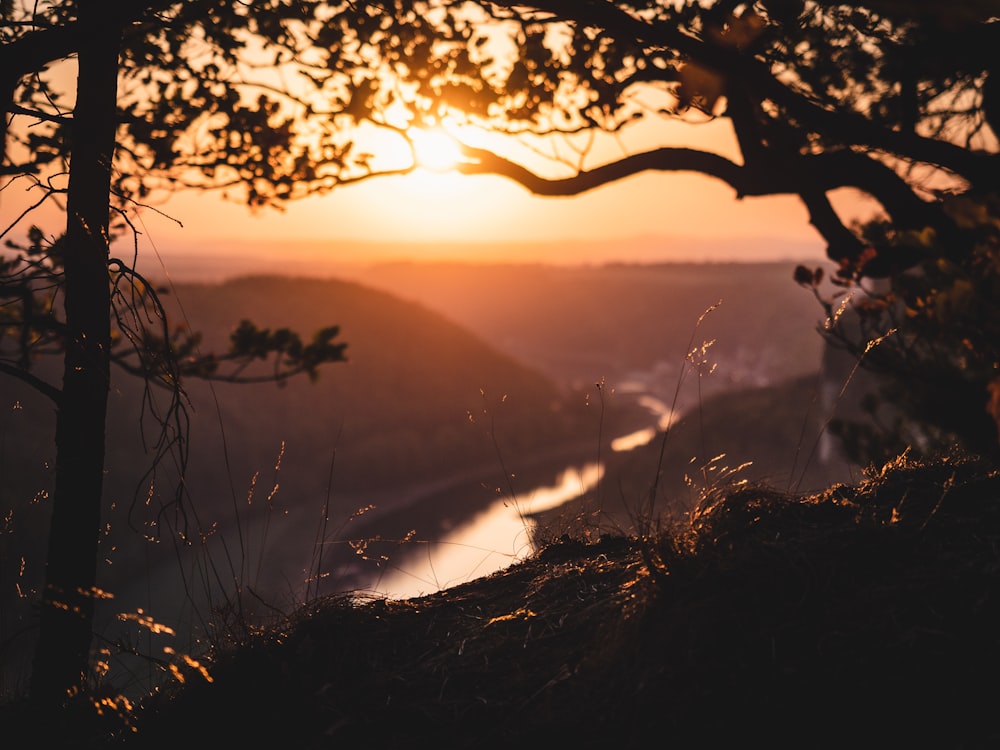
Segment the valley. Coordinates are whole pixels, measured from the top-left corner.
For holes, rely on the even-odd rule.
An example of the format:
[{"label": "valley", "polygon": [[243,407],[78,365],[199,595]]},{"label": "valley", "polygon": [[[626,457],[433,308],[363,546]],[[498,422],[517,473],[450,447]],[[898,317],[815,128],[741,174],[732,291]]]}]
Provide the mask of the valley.
[{"label": "valley", "polygon": [[[515,502],[589,464],[600,463],[601,482],[564,505],[531,514],[533,544],[571,532],[633,531],[642,514],[681,514],[708,488],[736,479],[764,479],[802,487],[848,478],[852,467],[818,463],[815,448],[825,418],[818,400],[821,352],[816,302],[791,280],[791,264],[679,264],[578,267],[390,264],[344,278],[251,275],[210,283],[175,281],[165,300],[174,321],[201,332],[204,351],[220,350],[239,319],[303,333],[336,323],[347,346],[348,362],[324,366],[315,384],[302,377],[283,385],[188,382],[183,411],[191,425],[183,484],[176,451],[153,467],[152,450],[162,438],[162,394],[123,374],[112,385],[106,481],[107,523],[102,579],[117,598],[102,606],[104,628],[121,629],[116,613],[144,607],[179,632],[193,632],[238,591],[249,592],[240,604],[265,616],[271,606],[287,611],[306,596],[367,588],[389,573],[404,573],[435,541],[469,527],[496,503]],[[28,596],[4,606],[7,633],[31,619],[27,603],[39,584],[53,450],[51,406],[16,384],[5,396],[16,408],[0,421],[0,507],[13,510],[24,532],[2,549],[5,560],[24,560],[23,566],[5,566],[6,591],[18,585]],[[663,416],[644,407],[652,399],[676,413],[666,443],[661,433],[630,451],[613,451],[614,439],[655,426]]]}]

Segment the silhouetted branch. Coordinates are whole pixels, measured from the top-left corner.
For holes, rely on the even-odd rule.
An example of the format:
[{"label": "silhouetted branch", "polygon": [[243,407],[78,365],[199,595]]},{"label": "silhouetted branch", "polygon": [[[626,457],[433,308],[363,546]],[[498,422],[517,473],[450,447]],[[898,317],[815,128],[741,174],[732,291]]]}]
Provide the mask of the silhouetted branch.
[{"label": "silhouetted branch", "polygon": [[19,380],[27,384],[37,391],[51,400],[56,406],[60,402],[61,396],[61,390],[21,367],[0,360],[0,372]]},{"label": "silhouetted branch", "polygon": [[755,193],[744,168],[729,159],[713,153],[689,148],[667,147],[629,155],[610,163],[563,178],[547,178],[539,175],[523,166],[485,150],[465,147],[464,152],[469,160],[458,165],[458,171],[464,174],[496,174],[514,180],[535,194],[547,196],[569,196],[576,195],[645,171],[688,171],[697,172],[719,179],[733,187],[739,196]]}]

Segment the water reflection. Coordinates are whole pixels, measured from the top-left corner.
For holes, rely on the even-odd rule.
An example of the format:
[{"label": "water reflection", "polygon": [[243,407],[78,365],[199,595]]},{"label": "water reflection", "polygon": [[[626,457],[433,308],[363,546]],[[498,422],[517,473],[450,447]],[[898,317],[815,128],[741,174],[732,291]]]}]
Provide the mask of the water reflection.
[{"label": "water reflection", "polygon": [[[408,598],[431,593],[492,573],[528,556],[533,552],[531,541],[534,523],[528,515],[552,509],[593,489],[599,480],[602,466],[591,463],[581,468],[570,468],[563,472],[554,486],[538,488],[528,495],[512,500],[508,498],[495,503],[486,511],[440,540],[431,542],[409,542],[423,545],[421,552],[410,556],[404,565],[384,571],[368,588],[375,593],[392,598]],[[638,403],[649,411],[656,424],[615,439],[610,443],[613,451],[627,451],[649,442],[680,417],[662,400],[646,393],[637,396]]]},{"label": "water reflection", "polygon": [[654,438],[657,433],[655,428],[649,427],[612,440],[610,445],[613,451],[620,452],[628,451],[642,446],[647,444]]},{"label": "water reflection", "polygon": [[628,451],[647,444],[661,431],[667,429],[677,418],[677,414],[661,400],[648,394],[644,394],[638,398],[638,403],[658,418],[657,424],[614,439],[610,444],[613,451],[620,452]]},{"label": "water reflection", "polygon": [[527,515],[556,507],[596,487],[602,469],[596,462],[563,472],[554,486],[538,488],[528,496],[497,501],[486,511],[439,541],[423,543],[424,550],[408,559],[404,569],[392,569],[385,572],[371,587],[374,592],[392,598],[408,598],[431,593],[500,570],[530,555],[533,551],[531,540],[534,523]]}]

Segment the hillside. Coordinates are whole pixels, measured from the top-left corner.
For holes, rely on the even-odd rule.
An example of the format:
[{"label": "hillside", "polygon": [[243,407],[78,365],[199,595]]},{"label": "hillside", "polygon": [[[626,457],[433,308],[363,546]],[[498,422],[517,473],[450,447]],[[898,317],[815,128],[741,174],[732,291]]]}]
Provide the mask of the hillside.
[{"label": "hillside", "polygon": [[[189,489],[205,535],[180,565],[170,544],[143,545],[140,557],[129,557],[127,517],[136,477],[147,464],[133,429],[139,392],[126,379],[116,383],[108,477],[115,506],[104,577],[117,596],[97,620],[112,666],[98,692],[102,716],[85,700],[54,717],[33,715],[15,701],[0,707],[0,731],[9,741],[70,748],[216,746],[311,748],[360,743],[376,747],[433,744],[449,747],[644,746],[652,738],[689,747],[757,743],[780,747],[907,746],[990,748],[1000,740],[993,716],[999,618],[1000,476],[992,466],[956,457],[924,465],[903,460],[844,485],[852,469],[818,463],[813,452],[823,420],[808,352],[791,350],[782,364],[757,346],[780,322],[747,297],[740,326],[719,330],[740,347],[722,350],[719,370],[686,391],[690,409],[672,426],[660,461],[660,439],[623,454],[609,450],[611,436],[630,430],[637,416],[626,388],[599,405],[593,392],[572,390],[568,359],[554,353],[543,375],[423,304],[352,282],[258,277],[211,285],[178,285],[175,298],[188,325],[206,332],[205,348],[222,343],[239,317],[304,331],[339,322],[352,362],[324,369],[316,385],[191,388],[194,443]],[[599,436],[606,468],[602,486],[574,502],[537,516],[540,551],[506,570],[422,598],[391,602],[350,590],[348,560],[363,551],[372,565],[402,550],[397,541],[417,524],[430,538],[496,499],[506,462],[519,486],[534,487],[558,466],[594,458]],[[25,397],[0,423],[5,494],[46,458],[44,447],[45,408]],[[26,600],[4,603],[4,668],[23,661],[31,621]],[[634,534],[658,468],[657,510],[670,511],[654,540]],[[621,377],[666,375],[659,359],[641,360],[623,341]],[[540,292],[534,308],[539,352],[572,324],[547,318]],[[771,367],[761,381],[727,377],[725,366],[760,361]],[[324,585],[301,590],[317,549],[325,550]],[[3,538],[4,561],[18,560],[23,525]],[[314,547],[323,500],[331,497],[327,544]],[[134,701],[151,682],[165,682],[157,696],[126,709],[119,690]],[[45,494],[23,501],[20,511],[44,518]],[[115,618],[140,606],[153,618],[149,626]],[[198,622],[197,629],[154,633],[154,623]],[[673,329],[674,343],[691,340],[691,320]],[[196,657],[213,678],[209,685],[185,655]],[[599,364],[600,354],[588,348],[583,369]],[[379,508],[351,518],[363,501]],[[153,489],[170,490],[166,471]]]},{"label": "hillside", "polygon": [[[304,380],[291,386],[215,387],[215,397],[221,400],[226,429],[246,440],[262,425],[268,429],[258,440],[258,469],[269,465],[276,454],[275,436],[286,441],[286,461],[295,461],[294,452],[309,450],[308,466],[322,466],[324,479],[333,450],[337,453],[336,487],[353,490],[387,487],[395,490],[441,476],[459,466],[495,464],[494,448],[486,433],[488,425],[468,419],[490,409],[502,448],[514,461],[535,453],[540,447],[588,428],[582,409],[572,410],[573,401],[537,372],[466,329],[426,307],[362,285],[336,280],[261,277],[233,280],[221,285],[180,285],[174,296],[183,306],[184,321],[205,334],[205,349],[222,347],[237,317],[250,317],[257,325],[308,332],[331,323],[341,326],[341,338],[348,343],[348,363],[327,366],[314,386]],[[211,402],[204,389],[194,382],[190,391],[196,403]],[[217,419],[203,406],[203,422]],[[295,471],[283,472],[285,481],[294,481]]]},{"label": "hillside", "polygon": [[[615,298],[628,298],[627,288],[653,306],[654,289],[673,306],[643,320],[635,308],[610,306],[589,342],[581,337],[577,369],[548,368],[544,374],[513,359],[513,352],[485,342],[482,315],[496,306],[484,295],[466,322],[482,331],[478,336],[444,316],[450,292],[430,285],[426,302],[410,301],[356,282],[282,277],[239,278],[222,284],[179,284],[167,299],[187,326],[205,333],[204,349],[223,345],[235,322],[246,316],[263,326],[290,327],[306,334],[330,323],[340,323],[350,362],[324,367],[315,385],[302,378],[284,387],[189,384],[192,437],[185,517],[169,505],[176,482],[171,464],[159,467],[151,505],[132,504],[150,459],[135,428],[142,395],[135,380],[118,377],[113,388],[107,482],[109,530],[101,581],[115,596],[98,617],[98,631],[107,638],[148,639],[147,650],[206,636],[207,622],[224,612],[224,625],[290,611],[308,596],[368,587],[376,570],[407,570],[415,554],[499,500],[523,497],[565,469],[601,458],[606,464],[602,486],[563,507],[536,515],[535,541],[546,542],[569,532],[591,540],[602,531],[631,534],[658,467],[662,468],[656,510],[677,515],[724,472],[698,474],[706,460],[724,454],[716,468],[753,461],[737,478],[762,479],[784,488],[812,489],[850,477],[849,467],[819,466],[810,453],[820,426],[812,349],[819,339],[805,320],[781,322],[801,335],[804,350],[787,350],[788,363],[770,357],[760,343],[780,328],[776,308],[732,296],[704,322],[725,321],[724,335],[740,347],[720,348],[720,368],[709,377],[689,379],[681,400],[698,407],[672,428],[661,465],[658,439],[626,454],[609,450],[611,438],[652,422],[629,388],[573,389],[570,373],[600,372],[608,337],[617,338],[623,376],[662,389],[673,388],[694,323],[690,320],[719,269],[649,268],[657,283],[645,284],[641,268],[610,268]],[[16,691],[25,674],[32,620],[30,592],[38,587],[51,456],[51,408],[26,392],[8,393],[20,407],[0,416],[0,497],[18,521],[2,546],[4,591],[26,591],[30,596],[3,603],[0,639],[5,645],[3,690]],[[569,279],[595,294],[601,275],[594,270],[532,268],[523,279],[539,288],[515,331],[542,354],[572,327],[570,320],[545,312],[559,301],[548,298]],[[645,360],[628,336],[651,338],[668,329],[677,357]],[[116,617],[141,608],[182,636],[156,639]],[[186,523],[195,545],[174,550],[171,536]],[[761,366],[764,385],[732,375],[743,366]],[[759,291],[766,297],[779,275],[771,267]],[[748,284],[731,268],[727,290]],[[146,417],[146,446],[156,435],[156,422]],[[793,286],[782,278],[775,302]],[[739,321],[715,317],[735,307]],[[133,528],[161,541],[150,546]],[[496,280],[511,283],[514,277],[496,272]],[[574,298],[575,311],[585,313],[582,299]]]},{"label": "hillside", "polygon": [[[148,505],[145,478],[160,425],[148,412],[137,430],[144,396],[139,381],[117,372],[111,395],[106,483],[108,533],[101,581],[118,598],[99,622],[110,634],[122,629],[114,614],[141,606],[175,627],[193,618],[179,569],[201,569],[198,601],[220,596],[212,577],[254,586],[257,595],[281,607],[300,598],[315,561],[317,533],[323,537],[325,590],[350,588],[359,558],[346,540],[378,536],[379,515],[423,499],[461,481],[478,489],[453,511],[470,516],[495,499],[494,487],[503,481],[498,451],[511,472],[550,471],[594,453],[598,425],[584,401],[428,308],[355,283],[331,280],[256,277],[216,285],[180,284],[165,301],[182,312],[174,319],[204,333],[204,350],[224,347],[231,329],[245,316],[261,326],[289,327],[306,335],[323,326],[340,324],[350,362],[325,366],[314,384],[303,376],[283,386],[188,383],[191,436],[184,514],[171,505],[178,482],[172,456],[157,469]],[[0,642],[16,644],[15,654],[30,654],[24,633],[30,633],[30,598],[14,598],[19,590],[29,593],[39,585],[52,473],[54,414],[51,405],[15,382],[3,394],[17,408],[0,414],[0,510],[16,520],[1,549],[3,594]],[[185,525],[192,538],[203,542],[184,552],[180,567],[171,540]],[[415,528],[418,535],[433,536],[441,519],[430,517]],[[623,409],[608,418],[621,418],[624,430],[640,415]],[[4,663],[22,674],[21,656]],[[147,545],[137,531],[161,541]]]},{"label": "hillside", "polygon": [[44,723],[8,706],[5,737],[45,744],[73,725],[71,747],[177,748],[226,746],[312,748],[359,744],[379,748],[432,745],[455,748],[700,746],[987,748],[1000,742],[996,714],[1000,619],[1000,473],[974,460],[954,457],[922,464],[900,459],[853,486],[839,485],[805,497],[754,485],[710,493],[693,513],[654,541],[607,536],[589,545],[566,537],[507,570],[425,598],[396,602],[335,597],[313,602],[273,628],[215,656],[211,684],[186,667],[187,686],[164,692],[128,717],[135,731],[118,731],[119,718],[105,708],[103,724]]},{"label": "hillside", "polygon": [[[819,370],[823,344],[815,329],[823,314],[813,297],[792,281],[794,262],[773,263],[689,263],[580,265],[571,267],[515,264],[408,263],[378,264],[357,276],[362,282],[436,309],[522,361],[528,362],[560,383],[589,384],[603,377],[613,386],[638,382],[668,402],[690,346],[713,340],[710,356],[719,373],[705,387],[716,390],[767,385]],[[698,325],[699,316],[721,301],[717,308]]]},{"label": "hillside", "polygon": [[568,530],[625,533],[636,533],[635,517],[650,517],[650,493],[655,497],[654,514],[675,517],[690,510],[705,492],[740,481],[762,483],[783,491],[815,492],[836,483],[856,480],[861,474],[859,467],[837,457],[827,458],[821,452],[821,438],[828,416],[819,400],[820,380],[816,373],[762,386],[719,391],[707,396],[663,433],[646,444],[625,452],[607,453],[602,481],[597,488],[576,500],[536,515],[541,540],[559,535]]}]

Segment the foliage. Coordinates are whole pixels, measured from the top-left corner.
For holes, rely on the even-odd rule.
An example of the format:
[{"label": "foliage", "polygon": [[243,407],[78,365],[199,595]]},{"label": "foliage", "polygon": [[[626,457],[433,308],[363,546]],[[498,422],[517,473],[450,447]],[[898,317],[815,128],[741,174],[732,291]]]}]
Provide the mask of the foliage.
[{"label": "foliage", "polygon": [[[220,354],[200,352],[201,336],[180,324],[171,328],[160,296],[169,290],[154,287],[118,258],[108,261],[117,328],[112,337],[112,361],[127,372],[173,389],[187,376],[233,382],[283,381],[304,372],[315,381],[321,363],[343,361],[346,344],[333,342],[340,332],[338,325],[317,330],[310,342],[304,344],[299,334],[288,329],[258,329],[250,320],[243,320],[231,335],[228,350]],[[25,380],[48,395],[55,395],[56,389],[31,375],[33,365],[40,357],[60,353],[65,329],[60,319],[58,301],[63,276],[62,237],[48,244],[41,229],[31,227],[25,246],[8,239],[7,247],[17,253],[9,260],[0,258],[0,318],[0,372]],[[272,372],[244,376],[244,371],[255,361],[273,358]],[[226,363],[233,363],[232,371],[219,369]]]},{"label": "foliage", "polygon": [[[728,183],[739,196],[790,194],[800,196],[835,260],[858,264],[864,245],[845,225],[830,202],[831,192],[852,187],[876,199],[896,226],[907,230],[949,223],[926,188],[936,180],[967,182],[986,192],[995,186],[993,123],[1000,111],[991,72],[999,26],[990,2],[910,3],[875,0],[852,6],[794,0],[687,2],[470,2],[454,0],[401,0],[376,4],[271,1],[250,6],[219,0],[180,3],[161,0],[119,7],[124,27],[115,193],[123,208],[179,187],[222,188],[253,206],[275,205],[376,175],[411,172],[417,165],[412,135],[417,129],[441,126],[466,145],[462,172],[502,174],[539,193],[570,195],[647,170],[700,172]],[[51,72],[41,71],[19,87],[14,112],[36,118],[30,130],[10,130],[29,157],[5,163],[5,172],[24,174],[42,200],[61,191],[42,175],[64,161],[67,122]],[[1,67],[20,73],[34,57],[17,54],[26,48],[56,49],[62,37],[77,34],[69,6],[13,6]],[[737,149],[677,147],[675,129],[648,124],[725,125]],[[514,142],[485,138],[483,134],[514,136]],[[868,257],[868,272],[880,266]]]},{"label": "foliage", "polygon": [[867,367],[881,375],[881,388],[866,397],[864,407],[873,419],[863,422],[848,422],[837,425],[853,458],[863,463],[882,463],[909,446],[925,456],[957,445],[987,455],[997,455],[1000,424],[1000,231],[1000,202],[995,194],[981,196],[965,193],[942,196],[942,208],[955,224],[947,235],[929,228],[919,231],[901,231],[886,221],[872,221],[859,229],[875,255],[905,254],[920,261],[879,286],[853,287],[848,306],[845,292],[823,298],[819,290],[823,272],[799,268],[796,279],[815,290],[828,314],[824,335],[835,345],[848,348]]},{"label": "foliage", "polygon": [[[990,125],[1000,111],[991,74],[999,26],[988,2],[903,4],[882,0],[851,6],[793,0],[693,2],[478,3],[450,0],[406,0],[369,4],[276,1],[249,6],[218,0],[180,3],[163,0],[119,7],[123,31],[115,193],[122,209],[182,187],[227,189],[252,206],[275,205],[376,175],[405,173],[417,167],[412,133],[438,124],[467,145],[461,171],[501,173],[540,193],[573,194],[646,170],[697,171],[729,183],[739,196],[790,194],[800,196],[835,260],[847,260],[849,272],[877,272],[885,259],[860,258],[865,245],[843,222],[828,199],[833,191],[852,187],[873,197],[900,230],[951,224],[928,188],[937,180],[971,184],[984,193],[995,187],[995,137]],[[64,164],[67,121],[52,71],[40,70],[18,88],[10,111],[35,118],[31,129],[9,129],[21,151],[9,148],[4,170],[30,180],[40,202],[60,193],[51,165]],[[79,32],[68,5],[15,6],[4,33],[3,66],[21,75],[36,57],[18,53],[36,47],[52,56]],[[646,123],[725,124],[738,150],[680,147],[669,143],[677,131],[664,127],[660,137]],[[481,138],[483,132],[516,136],[517,145]]]},{"label": "foliage", "polygon": [[[473,62],[463,73],[478,76],[476,89],[491,97],[487,106],[470,106],[425,86],[393,103],[408,108],[408,121],[419,123],[425,114],[450,125],[458,138],[469,132],[463,173],[500,173],[541,194],[572,195],[646,170],[699,172],[730,184],[738,196],[797,195],[846,274],[881,274],[890,258],[861,257],[865,246],[836,212],[830,196],[848,187],[873,197],[898,229],[944,228],[952,223],[928,189],[939,182],[991,191],[996,184],[994,127],[998,116],[992,54],[1000,28],[989,3],[901,4],[879,0],[852,6],[792,0],[751,2],[565,2],[538,0],[532,3],[416,3],[422,14],[442,5],[463,21],[468,48],[454,42],[426,47],[427,62],[392,68],[402,76]],[[677,121],[731,134],[731,146],[693,148],[677,146]],[[386,33],[370,40],[374,64],[391,68],[398,61],[399,37]],[[500,142],[476,137],[477,130],[517,136],[519,148]]]},{"label": "foliage", "polygon": [[[228,168],[215,184],[245,184],[250,205],[259,204],[256,185],[265,181],[287,198],[296,180],[314,180],[307,151],[288,155],[288,128],[281,126],[279,107],[262,93],[256,109],[243,107],[237,87],[219,86],[221,66],[237,64],[235,50],[284,48],[292,57],[308,48],[308,37],[298,45],[279,19],[308,11],[307,3],[271,3],[250,9],[239,3],[100,3],[84,0],[48,3],[6,2],[0,28],[1,175],[8,175],[4,190],[20,181],[35,201],[0,232],[17,256],[0,262],[0,372],[29,383],[56,404],[56,475],[32,689],[34,699],[58,703],[84,685],[90,662],[91,625],[100,588],[96,582],[97,547],[104,509],[102,496],[110,364],[114,362],[171,392],[167,408],[159,413],[149,398],[143,399],[163,428],[155,447],[154,466],[172,449],[182,470],[187,460],[187,416],[180,379],[191,375],[236,381],[286,378],[302,371],[314,378],[319,364],[344,359],[337,327],[324,328],[307,345],[290,330],[258,330],[250,321],[239,325],[226,354],[201,356],[196,335],[168,325],[158,293],[129,264],[109,255],[112,242],[128,231],[139,238],[129,214],[158,178],[182,185],[190,172],[210,176]],[[51,239],[31,226],[25,246],[11,239],[21,220],[40,206],[65,196],[66,233]],[[34,359],[45,352],[61,355],[64,364],[61,387],[36,374]],[[246,374],[247,366],[274,355],[273,372]],[[60,89],[69,69],[76,68],[76,86],[68,94]],[[296,95],[273,79],[265,89]],[[233,84],[242,75],[232,67],[222,78]],[[220,362],[235,362],[234,372],[220,374]],[[262,63],[249,51],[250,69]],[[311,11],[326,12],[323,3],[312,3]],[[341,160],[336,152],[325,163]]]},{"label": "foliage", "polygon": [[[152,0],[141,3],[119,3],[105,11],[123,26],[119,71],[119,114],[114,193],[119,210],[125,211],[162,193],[183,188],[230,190],[252,207],[262,207],[321,192],[380,173],[402,173],[416,167],[406,129],[415,124],[395,103],[405,97],[445,97],[477,110],[480,93],[467,81],[477,67],[466,50],[470,28],[454,14],[428,10],[437,4],[401,2],[386,4],[327,3],[314,0],[276,0],[250,5],[229,0]],[[60,87],[66,69],[47,65],[72,55],[82,30],[74,2],[36,4],[15,2],[0,27],[0,63],[18,85],[2,90],[4,109],[13,115],[2,171],[29,183],[40,204],[64,192],[60,176],[66,173],[70,99]],[[366,149],[355,126],[362,122],[394,140],[396,154],[387,158]]]},{"label": "foliage", "polygon": [[[217,375],[218,359],[201,360],[189,332],[163,326],[157,294],[127,264],[110,258],[109,207],[135,237],[132,216],[168,190],[223,189],[255,209],[380,175],[416,169],[415,129],[443,127],[466,144],[460,172],[503,174],[539,194],[571,195],[647,170],[700,172],[729,184],[738,196],[798,195],[846,283],[898,273],[922,260],[906,242],[871,242],[847,226],[831,199],[844,188],[859,190],[880,204],[894,236],[930,230],[962,273],[976,275],[969,246],[951,243],[962,222],[939,198],[942,187],[976,196],[997,192],[996,133],[1000,116],[995,70],[999,26],[992,3],[873,0],[853,6],[805,0],[621,1],[396,0],[377,4],[307,0],[192,0],[11,2],[0,20],[0,175],[25,188],[33,207],[67,198],[66,238],[45,241],[32,231],[22,256],[3,264],[3,370],[37,386],[58,402],[59,477],[54,547],[66,547],[61,590],[86,596],[94,582],[79,579],[71,557],[92,557],[78,530],[98,524],[109,358],[175,387],[181,372]],[[234,343],[233,363],[273,350],[282,366],[311,373],[318,358],[342,356],[330,329],[307,345],[288,332],[243,328]],[[660,128],[652,139],[629,140],[645,123],[725,125],[734,145],[716,150],[676,145],[673,128]],[[31,355],[63,346],[67,362],[61,391],[31,374]],[[960,276],[941,270],[957,305],[965,305]],[[957,363],[962,345],[950,342],[943,352]],[[53,314],[56,297],[65,300],[65,319]],[[120,336],[117,353],[111,333],[113,312]],[[0,233],[9,240],[22,215]],[[900,290],[915,303],[927,294]],[[63,90],[75,69],[77,89]],[[989,365],[990,351],[972,348]]]}]

